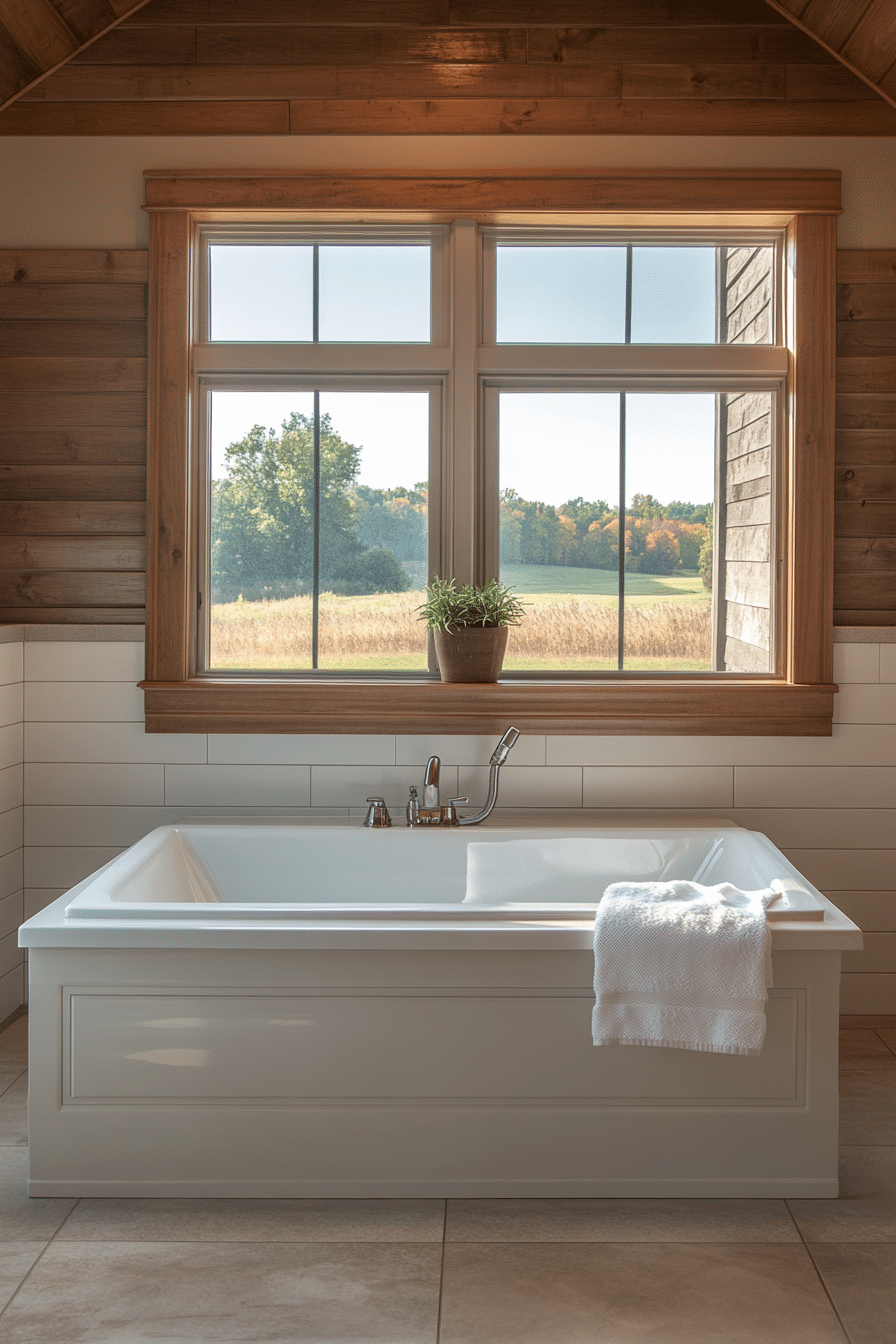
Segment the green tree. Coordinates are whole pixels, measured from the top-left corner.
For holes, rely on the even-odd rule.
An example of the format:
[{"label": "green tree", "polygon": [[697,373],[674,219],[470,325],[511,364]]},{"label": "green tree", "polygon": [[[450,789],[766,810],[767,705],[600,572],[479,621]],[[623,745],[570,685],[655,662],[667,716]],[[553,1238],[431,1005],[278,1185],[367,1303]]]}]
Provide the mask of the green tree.
[{"label": "green tree", "polygon": [[713,516],[711,512],[706,523],[707,530],[705,538],[700,549],[698,567],[704,587],[711,591],[713,587]]},{"label": "green tree", "polygon": [[[279,435],[258,425],[225,451],[227,478],[213,484],[211,515],[213,597],[226,602],[245,589],[257,596],[285,596],[308,591],[313,574],[314,482],[313,418],[294,412],[283,423]],[[333,428],[329,415],[320,421],[320,474],[319,519],[321,590],[339,592],[404,591],[411,585],[396,557],[363,561],[366,551],[357,534],[357,511],[350,494],[360,468],[360,448],[343,440]]]},{"label": "green tree", "polygon": [[419,490],[410,490],[400,487],[382,490],[358,484],[352,491],[352,499],[357,512],[359,539],[366,548],[387,548],[400,561],[426,563],[428,539],[426,494]]}]

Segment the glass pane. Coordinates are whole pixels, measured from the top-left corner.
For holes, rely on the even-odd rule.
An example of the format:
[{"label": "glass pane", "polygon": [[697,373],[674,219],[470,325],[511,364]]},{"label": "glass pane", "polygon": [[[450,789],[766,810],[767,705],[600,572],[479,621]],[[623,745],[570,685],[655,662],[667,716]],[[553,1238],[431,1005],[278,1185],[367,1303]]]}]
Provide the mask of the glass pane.
[{"label": "glass pane", "polygon": [[321,413],[333,446],[333,467],[329,480],[322,483],[321,548],[320,668],[362,670],[427,670],[427,637],[415,610],[425,599],[428,557],[429,394],[425,392],[322,392]]},{"label": "glass pane", "polygon": [[510,629],[505,667],[509,670],[608,670],[616,667],[618,635],[618,559],[619,395],[614,393],[501,393],[499,399],[500,500],[500,578],[514,587],[529,606],[521,625]]},{"label": "glass pane", "polygon": [[720,590],[724,584],[724,601],[719,601],[718,665],[721,670],[745,672],[767,672],[775,670],[773,606],[772,531],[774,487],[773,455],[774,451],[775,398],[771,391],[731,393],[719,397],[719,420],[725,466],[725,499],[719,522],[719,555]]},{"label": "glass pane", "polygon": [[771,343],[773,339],[773,307],[774,251],[769,247],[720,248],[720,275],[725,278],[720,321],[721,340],[726,343],[757,344]]},{"label": "glass pane", "polygon": [[716,247],[634,247],[632,259],[632,342],[647,344],[707,344],[716,342]]},{"label": "glass pane", "polygon": [[502,343],[622,343],[625,338],[625,296],[626,252],[624,247],[575,246],[497,246],[496,251],[497,289],[497,342]]},{"label": "glass pane", "polygon": [[414,610],[421,601],[427,568],[427,484],[429,449],[428,393],[321,393],[320,398],[321,489],[318,502],[314,490],[314,395],[310,392],[215,391],[211,395],[211,513],[210,668],[313,669],[314,513],[319,505],[319,668],[426,670],[427,638]]},{"label": "glass pane", "polygon": [[210,668],[309,668],[311,664],[311,602],[309,597],[313,558],[311,519],[311,435],[308,426],[314,411],[311,392],[271,393],[216,391],[211,394],[210,621]]},{"label": "glass pane", "polygon": [[211,341],[244,342],[291,342],[312,340],[313,281],[312,276],[312,247],[308,245],[240,245],[210,245],[209,250],[209,313]]},{"label": "glass pane", "polygon": [[624,636],[624,669],[631,671],[712,671],[712,538],[715,480],[716,394],[627,394],[626,399],[626,522]]},{"label": "glass pane", "polygon": [[320,246],[320,340],[328,342],[429,342],[431,338],[431,248],[426,244],[383,246]]}]

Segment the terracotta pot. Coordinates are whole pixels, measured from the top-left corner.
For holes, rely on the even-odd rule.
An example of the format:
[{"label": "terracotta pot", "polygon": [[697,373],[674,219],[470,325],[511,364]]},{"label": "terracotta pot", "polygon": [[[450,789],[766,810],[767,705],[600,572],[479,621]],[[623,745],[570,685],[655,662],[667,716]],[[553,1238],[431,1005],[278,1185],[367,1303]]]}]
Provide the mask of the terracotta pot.
[{"label": "terracotta pot", "polygon": [[445,682],[488,683],[497,681],[500,674],[508,636],[508,627],[469,627],[453,631],[433,630],[434,640],[439,664],[441,680]]}]

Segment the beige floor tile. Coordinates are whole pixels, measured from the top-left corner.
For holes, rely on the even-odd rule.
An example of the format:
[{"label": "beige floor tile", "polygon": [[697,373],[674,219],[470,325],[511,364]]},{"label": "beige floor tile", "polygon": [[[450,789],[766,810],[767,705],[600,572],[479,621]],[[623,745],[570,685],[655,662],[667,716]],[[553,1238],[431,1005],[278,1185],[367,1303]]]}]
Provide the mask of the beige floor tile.
[{"label": "beige floor tile", "polygon": [[896,1337],[896,1245],[812,1245],[810,1249],[833,1301],[849,1334],[850,1344],[891,1344]]},{"label": "beige floor tile", "polygon": [[896,1242],[896,1147],[843,1147],[840,1156],[840,1198],[836,1200],[817,1199],[789,1200],[788,1205],[804,1239],[810,1242]]},{"label": "beige floor tile", "polygon": [[28,1092],[27,1073],[23,1073],[0,1096],[0,1146],[26,1146],[28,1141],[27,1128],[27,1096]]},{"label": "beige floor tile", "polygon": [[17,1061],[11,1060],[0,1060],[0,1096],[25,1072],[26,1064],[25,1060]]},{"label": "beige floor tile", "polygon": [[214,1199],[98,1199],[84,1198],[59,1235],[65,1241],[326,1242],[442,1242],[445,1203],[440,1200]]},{"label": "beige floor tile", "polygon": [[28,1170],[27,1150],[20,1147],[0,1147],[0,1242],[48,1240],[53,1236],[76,1203],[75,1199],[29,1199],[26,1193]]},{"label": "beige floor tile", "polygon": [[805,1249],[797,1246],[545,1245],[453,1245],[446,1248],[440,1344],[644,1344],[783,1344],[843,1344],[843,1336]]},{"label": "beige floor tile", "polygon": [[879,1033],[868,1029],[865,1030],[841,1030],[840,1035],[839,1050],[840,1070],[851,1070],[857,1068],[875,1068],[880,1065],[886,1066],[896,1064],[896,1056],[891,1052]]},{"label": "beige floor tile", "polygon": [[27,1052],[27,1033],[28,1019],[26,1015],[18,1018],[0,1034],[0,1062],[21,1061],[22,1067],[25,1067]]},{"label": "beige floor tile", "polygon": [[783,1243],[799,1241],[799,1236],[783,1200],[717,1199],[490,1199],[449,1201],[445,1237],[456,1242],[744,1242]]},{"label": "beige floor tile", "polygon": [[840,1143],[848,1145],[896,1145],[896,1064],[881,1064],[873,1070],[845,1070],[840,1075]]},{"label": "beige floor tile", "polygon": [[435,1344],[439,1290],[440,1247],[434,1246],[199,1244],[124,1243],[80,1245],[56,1241],[47,1250],[3,1316],[4,1344],[143,1344],[239,1341],[249,1344],[427,1344]]},{"label": "beige floor tile", "polygon": [[[5,1307],[47,1244],[40,1241],[29,1242],[23,1241],[16,1244],[0,1244],[0,1311]],[[2,1323],[0,1323],[0,1337],[2,1337]]]}]

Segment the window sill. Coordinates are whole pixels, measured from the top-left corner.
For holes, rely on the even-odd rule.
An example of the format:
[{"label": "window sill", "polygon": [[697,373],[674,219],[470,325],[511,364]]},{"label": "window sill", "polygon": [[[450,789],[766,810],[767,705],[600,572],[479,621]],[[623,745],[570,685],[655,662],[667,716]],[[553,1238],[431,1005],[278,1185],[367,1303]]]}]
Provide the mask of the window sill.
[{"label": "window sill", "polygon": [[511,722],[522,731],[554,734],[633,735],[831,736],[835,684],[796,684],[772,679],[657,682],[621,680],[583,683],[501,682],[491,685],[445,684],[438,682],[364,682],[362,697],[358,681],[264,681],[250,678],[221,680],[197,677],[183,682],[144,681],[147,733],[423,733],[490,734],[503,731]]}]

